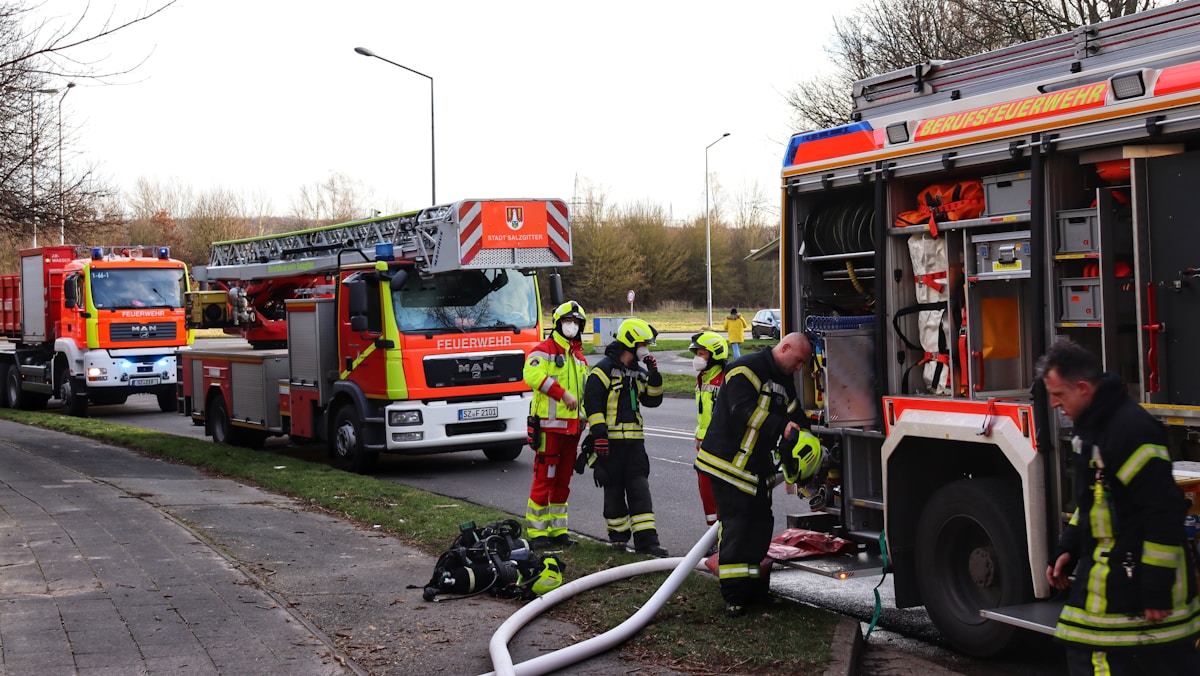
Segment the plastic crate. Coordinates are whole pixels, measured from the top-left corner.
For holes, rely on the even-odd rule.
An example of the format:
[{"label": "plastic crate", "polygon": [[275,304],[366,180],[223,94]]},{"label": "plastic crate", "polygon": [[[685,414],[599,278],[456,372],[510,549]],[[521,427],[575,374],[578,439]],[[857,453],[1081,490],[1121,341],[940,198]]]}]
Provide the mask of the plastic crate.
[{"label": "plastic crate", "polygon": [[1059,281],[1061,300],[1061,321],[1068,322],[1096,322],[1101,321],[1101,309],[1099,301],[1099,288],[1100,280],[1097,276],[1087,278],[1064,278]]},{"label": "plastic crate", "polygon": [[1016,172],[1007,174],[988,176],[982,178],[985,195],[985,205],[984,216],[993,216],[1016,213],[1030,212],[1030,203],[1031,181],[1029,172]]},{"label": "plastic crate", "polygon": [[1098,217],[1096,209],[1081,209],[1057,212],[1058,253],[1091,253],[1098,251],[1098,239],[1097,235]]}]

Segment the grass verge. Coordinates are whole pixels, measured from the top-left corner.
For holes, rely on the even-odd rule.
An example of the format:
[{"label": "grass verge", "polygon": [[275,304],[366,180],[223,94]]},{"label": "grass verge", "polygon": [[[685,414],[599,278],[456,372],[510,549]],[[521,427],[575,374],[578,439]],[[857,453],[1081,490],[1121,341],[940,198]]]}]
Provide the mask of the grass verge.
[{"label": "grass verge", "polygon": [[[367,527],[376,527],[435,557],[449,544],[462,521],[473,520],[480,524],[518,516],[361,475],[349,474],[324,464],[289,455],[233,447],[95,419],[80,419],[53,413],[0,409],[2,419],[85,437],[189,465],[293,497]],[[722,617],[723,606],[716,581],[709,576],[692,574],[650,625],[624,647],[641,659],[679,670],[712,673],[804,673],[822,669],[831,657],[829,646],[837,616],[796,603],[781,602],[767,611],[734,620]],[[620,624],[637,610],[666,578],[665,573],[626,580],[578,596],[554,608],[553,615],[598,633]],[[566,581],[634,560],[633,555],[617,553],[602,544],[585,540],[565,553]]]}]

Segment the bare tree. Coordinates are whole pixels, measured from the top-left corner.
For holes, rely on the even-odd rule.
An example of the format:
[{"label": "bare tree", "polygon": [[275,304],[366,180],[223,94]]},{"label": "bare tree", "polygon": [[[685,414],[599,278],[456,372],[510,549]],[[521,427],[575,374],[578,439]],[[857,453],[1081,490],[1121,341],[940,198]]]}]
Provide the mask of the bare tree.
[{"label": "bare tree", "polygon": [[793,112],[793,130],[833,127],[849,121],[852,104],[850,97],[852,83],[871,75],[888,72],[931,60],[944,60],[960,58],[1023,42],[1066,32],[1080,25],[1095,23],[1149,9],[1159,3],[1155,0],[870,0],[852,14],[834,22],[834,33],[825,49],[835,70],[801,80],[784,97]]},{"label": "bare tree", "polygon": [[60,224],[66,232],[83,232],[82,225],[110,226],[112,222],[88,223],[78,220],[110,213],[98,204],[114,191],[101,183],[90,168],[60,171],[59,148],[70,143],[64,131],[70,127],[58,123],[63,98],[68,90],[67,82],[88,81],[103,83],[111,78],[131,72],[137,66],[102,68],[103,63],[84,61],[80,56],[80,47],[109,37],[122,30],[151,18],[175,3],[170,0],[120,21],[110,17],[95,29],[85,29],[87,10],[67,20],[38,18],[41,5],[19,1],[0,0],[0,232],[17,234],[20,241],[32,235],[39,222],[45,226]]},{"label": "bare tree", "polygon": [[325,181],[302,186],[298,196],[294,199],[292,207],[293,214],[296,218],[313,226],[347,222],[368,217],[372,214],[365,205],[369,202],[370,195],[364,193],[362,183],[339,172],[332,172]]}]

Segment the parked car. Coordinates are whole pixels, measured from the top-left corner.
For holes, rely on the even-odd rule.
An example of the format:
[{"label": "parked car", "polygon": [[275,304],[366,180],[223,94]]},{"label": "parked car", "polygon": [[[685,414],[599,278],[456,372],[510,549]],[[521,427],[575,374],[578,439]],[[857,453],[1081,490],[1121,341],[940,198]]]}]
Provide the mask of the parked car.
[{"label": "parked car", "polygon": [[776,340],[780,339],[782,323],[780,309],[768,309],[758,311],[753,318],[751,324],[751,330],[753,339],[758,339],[761,337],[769,337]]}]

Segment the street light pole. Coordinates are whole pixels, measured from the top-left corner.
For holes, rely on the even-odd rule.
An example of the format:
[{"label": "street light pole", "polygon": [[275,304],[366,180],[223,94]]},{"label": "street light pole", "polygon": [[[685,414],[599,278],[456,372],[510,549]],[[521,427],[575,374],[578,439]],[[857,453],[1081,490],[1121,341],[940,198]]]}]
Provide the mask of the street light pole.
[{"label": "street light pole", "polygon": [[434,113],[434,79],[430,76],[380,56],[365,47],[357,47],[353,50],[360,55],[376,58],[420,76],[428,79],[430,83],[431,157],[431,206],[437,205],[436,190],[436,177]]},{"label": "street light pole", "polygon": [[707,300],[707,327],[713,328],[712,303],[713,298],[712,291],[711,231],[710,221],[709,192],[708,150],[714,145],[730,135],[728,131],[705,148],[705,212],[706,234],[706,278]]},{"label": "street light pole", "polygon": [[38,221],[36,199],[36,161],[37,145],[36,112],[34,94],[57,94],[59,89],[30,89],[30,154],[29,158],[30,166],[31,188],[30,200],[32,224],[33,229],[32,246],[37,248],[37,233]]},{"label": "street light pole", "polygon": [[60,237],[60,245],[65,244],[65,217],[63,183],[63,166],[62,149],[63,145],[62,112],[62,106],[64,98],[75,85],[73,82],[68,82],[58,103],[58,189]]}]

